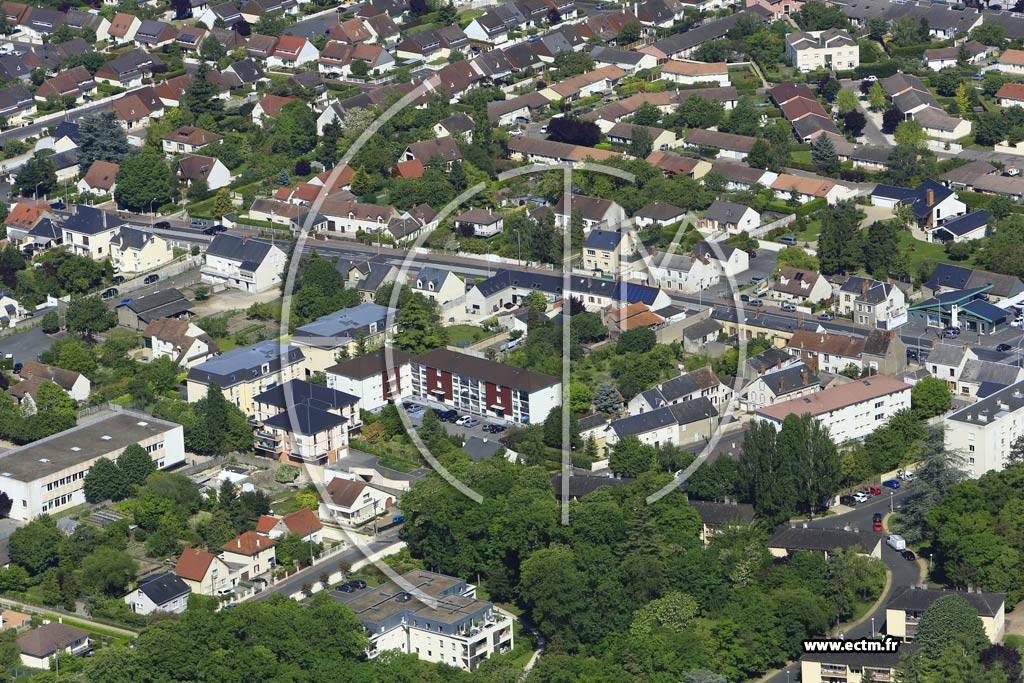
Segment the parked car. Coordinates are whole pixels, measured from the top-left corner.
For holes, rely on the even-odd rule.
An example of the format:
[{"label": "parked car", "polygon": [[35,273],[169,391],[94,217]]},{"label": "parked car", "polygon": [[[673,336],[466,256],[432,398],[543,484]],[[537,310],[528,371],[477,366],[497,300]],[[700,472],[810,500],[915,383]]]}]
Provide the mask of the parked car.
[{"label": "parked car", "polygon": [[863,491],[858,491],[853,494],[854,499],[859,503],[867,502],[871,497]]},{"label": "parked car", "polygon": [[1005,176],[1014,177],[1021,175],[1021,170],[1014,166],[1010,166],[1004,173]]},{"label": "parked car", "polygon": [[883,532],[884,530],[882,522],[880,518],[873,520],[872,524],[872,528],[874,532]]},{"label": "parked car", "polygon": [[835,316],[829,312],[823,312],[817,317],[821,320],[828,321],[834,320]]},{"label": "parked car", "polygon": [[904,550],[906,547],[906,542],[901,536],[897,535],[891,535],[887,537],[886,543],[895,550],[900,551]]},{"label": "parked car", "polygon": [[227,228],[222,225],[218,224],[205,228],[203,231],[204,234],[209,235],[215,235],[227,231]]},{"label": "parked car", "polygon": [[950,326],[943,329],[943,336],[949,338],[953,338],[958,337],[961,331],[959,327]]},{"label": "parked car", "polygon": [[1013,327],[1024,327],[1024,315],[1011,321],[1010,325]]},{"label": "parked car", "polygon": [[347,582],[340,585],[334,590],[345,593],[351,593],[355,592],[356,588],[351,582]]},{"label": "parked car", "polygon": [[789,246],[795,246],[797,243],[797,238],[794,236],[785,236],[779,239],[779,241],[782,244]]},{"label": "parked car", "polygon": [[196,228],[206,228],[208,225],[207,221],[199,219],[195,219],[191,221],[191,227]]},{"label": "parked car", "polygon": [[156,282],[160,279],[158,274],[149,274],[144,280],[144,284],[148,285]]},{"label": "parked car", "polygon": [[899,479],[892,479],[881,482],[883,486],[893,489],[899,489],[901,486]]},{"label": "parked car", "polygon": [[882,491],[880,487],[876,486],[868,486],[868,491],[872,496],[876,496],[881,495]]},{"label": "parked car", "polygon": [[917,477],[911,472],[906,470],[900,469],[897,473],[897,478],[906,482],[911,482]]},{"label": "parked car", "polygon": [[111,287],[105,290],[101,293],[101,299],[108,300],[117,296],[118,296],[119,292],[116,288]]},{"label": "parked car", "polygon": [[749,258],[757,258],[757,252],[758,251],[750,249],[752,250],[747,250],[747,254]]},{"label": "parked car", "polygon": [[915,361],[919,360],[919,352],[915,349],[907,349],[907,359]]},{"label": "parked car", "polygon": [[505,425],[490,423],[483,425],[483,431],[487,433],[497,434],[502,432],[506,430]]},{"label": "parked car", "polygon": [[762,276],[754,276],[750,278],[750,283],[756,285],[764,281],[766,279]]},{"label": "parked car", "polygon": [[125,282],[125,277],[122,275],[117,275],[112,278],[112,284],[117,285],[121,284]]},{"label": "parked car", "polygon": [[916,556],[914,552],[910,550],[905,549],[900,552],[900,554],[904,560],[911,561],[916,561]]},{"label": "parked car", "polygon": [[796,312],[796,306],[792,304],[787,303],[780,306],[781,310],[785,312]]},{"label": "parked car", "polygon": [[363,580],[355,579],[349,582],[349,583],[357,589],[360,590],[364,589],[368,586]]},{"label": "parked car", "polygon": [[1009,344],[1005,343],[1001,343],[997,345],[996,350],[998,352],[1006,352],[1011,351],[1013,347]]},{"label": "parked car", "polygon": [[23,368],[23,363],[21,362],[15,362],[13,366],[12,370],[14,374],[20,374]]},{"label": "parked car", "polygon": [[857,502],[853,496],[849,495],[842,495],[839,499],[840,504],[852,507],[856,506]]},{"label": "parked car", "polygon": [[453,409],[441,411],[438,415],[439,420],[443,422],[451,423],[455,423],[459,418],[458,412]]},{"label": "parked car", "polygon": [[152,227],[155,229],[170,229],[171,225],[168,221],[160,221],[153,224]]},{"label": "parked car", "polygon": [[423,406],[416,404],[407,404],[406,409],[407,415],[411,418],[421,418],[425,414],[425,410]]},{"label": "parked car", "polygon": [[757,308],[763,307],[764,303],[761,299],[753,299],[748,302],[749,306]]},{"label": "parked car", "polygon": [[123,298],[119,303],[118,306],[122,306],[126,305],[130,303],[134,300],[131,296]]}]

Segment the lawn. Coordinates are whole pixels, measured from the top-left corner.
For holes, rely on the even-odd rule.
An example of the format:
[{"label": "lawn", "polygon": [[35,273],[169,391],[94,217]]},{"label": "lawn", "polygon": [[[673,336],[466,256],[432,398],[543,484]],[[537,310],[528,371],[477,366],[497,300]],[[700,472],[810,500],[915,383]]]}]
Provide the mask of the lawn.
[{"label": "lawn", "polygon": [[489,336],[488,332],[477,326],[464,324],[447,326],[446,328],[448,332],[449,343],[453,345],[466,344],[471,344],[486,338]]},{"label": "lawn", "polygon": [[935,243],[930,243],[915,239],[909,231],[900,232],[901,248],[909,246],[911,248],[910,265],[911,272],[916,272],[922,263],[927,260],[943,261],[948,260],[943,244]]},{"label": "lawn", "polygon": [[790,233],[795,235],[800,243],[817,241],[821,230],[821,224],[819,220],[812,220],[807,222],[807,229],[801,232]]}]

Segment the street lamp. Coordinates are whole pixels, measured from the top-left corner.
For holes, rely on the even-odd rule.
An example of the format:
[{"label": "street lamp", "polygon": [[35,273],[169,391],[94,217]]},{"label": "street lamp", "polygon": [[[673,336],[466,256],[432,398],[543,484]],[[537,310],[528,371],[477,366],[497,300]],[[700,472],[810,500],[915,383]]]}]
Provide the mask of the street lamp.
[{"label": "street lamp", "polygon": [[33,197],[34,199],[38,199],[38,191],[40,186],[46,182],[45,180],[38,183],[37,183],[34,190]]},{"label": "street lamp", "polygon": [[522,266],[521,239],[520,232],[519,228],[515,228],[515,232],[517,236],[518,253],[518,257],[519,265]]},{"label": "street lamp", "polygon": [[890,491],[890,512],[893,513],[894,511],[894,491]]},{"label": "street lamp", "polygon": [[875,618],[871,616],[871,628],[872,638],[876,637],[875,636]]}]

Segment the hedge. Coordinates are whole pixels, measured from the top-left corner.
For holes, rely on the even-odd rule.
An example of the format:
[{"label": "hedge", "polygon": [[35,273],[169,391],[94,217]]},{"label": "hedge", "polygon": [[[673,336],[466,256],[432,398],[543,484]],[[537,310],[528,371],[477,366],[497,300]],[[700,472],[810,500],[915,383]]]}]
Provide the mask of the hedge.
[{"label": "hedge", "polygon": [[827,206],[827,202],[826,198],[820,197],[804,204],[797,208],[795,212],[798,217],[805,217],[813,213],[826,207]]},{"label": "hedge", "polygon": [[893,61],[875,64],[861,65],[852,72],[858,78],[863,78],[867,76],[873,75],[879,78],[886,78],[896,74],[898,70],[898,65]]}]

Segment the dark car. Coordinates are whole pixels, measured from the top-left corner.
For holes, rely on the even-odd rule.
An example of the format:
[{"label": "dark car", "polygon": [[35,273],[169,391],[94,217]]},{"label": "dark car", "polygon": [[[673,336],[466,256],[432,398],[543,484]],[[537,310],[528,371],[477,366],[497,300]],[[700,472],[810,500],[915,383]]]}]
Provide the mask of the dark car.
[{"label": "dark car", "polygon": [[215,235],[222,232],[226,232],[228,230],[225,226],[218,224],[209,227],[203,230],[203,233],[209,235]]},{"label": "dark car", "polygon": [[21,362],[15,362],[13,366],[13,373],[16,374],[20,374],[23,368],[23,363]]},{"label": "dark car", "polygon": [[455,423],[459,418],[459,413],[455,410],[445,410],[447,411],[442,411],[440,415],[438,415],[439,419],[443,422],[451,423]]},{"label": "dark car", "polygon": [[761,299],[751,299],[748,303],[749,306],[757,308],[763,307],[764,303]]},{"label": "dark car", "polygon": [[119,295],[119,291],[115,288],[112,287],[105,290],[101,293],[101,298],[105,300],[113,298]]},{"label": "dark car", "polygon": [[1013,347],[1009,344],[1005,343],[1001,343],[997,345],[996,350],[998,352],[1009,352]]},{"label": "dark car", "polygon": [[876,522],[881,522],[883,517],[881,513],[877,512],[873,514],[873,521]]},{"label": "dark car", "polygon": [[919,358],[919,352],[915,349],[907,349],[907,359],[917,361]]},{"label": "dark car", "polygon": [[144,284],[148,285],[156,282],[160,279],[158,274],[152,274],[147,276],[144,280]]},{"label": "dark car", "polygon": [[112,278],[112,284],[117,285],[121,284],[125,282],[125,277],[121,275],[117,275]]},{"label": "dark car", "polygon": [[50,207],[57,210],[62,210],[66,208],[66,203],[62,200],[57,200],[57,201],[50,203]]},{"label": "dark car", "polygon": [[339,585],[335,590],[345,593],[351,593],[355,592],[356,588],[351,582],[350,582]]},{"label": "dark car", "polygon": [[907,561],[916,561],[916,556],[912,550],[904,550],[900,551],[900,555]]},{"label": "dark car", "polygon": [[152,227],[155,229],[171,229],[171,224],[167,221],[160,221],[153,224]]},{"label": "dark car", "polygon": [[943,331],[943,336],[949,338],[953,338],[958,337],[961,331],[959,327],[949,326],[951,327],[946,327]]},{"label": "dark car", "polygon": [[359,590],[366,589],[367,585],[364,581],[356,579],[349,582],[354,587]]},{"label": "dark car", "polygon": [[842,495],[839,500],[840,504],[852,507],[856,506],[857,504],[856,500],[850,495]]},{"label": "dark car", "polygon": [[496,434],[505,431],[506,427],[504,425],[496,424],[489,424],[484,425],[482,429],[488,433]]},{"label": "dark car", "polygon": [[882,485],[895,490],[901,488],[900,480],[896,479],[887,480],[882,482]]},{"label": "dark car", "polygon": [[756,258],[757,254],[756,250],[747,250],[748,257],[751,258]]}]

